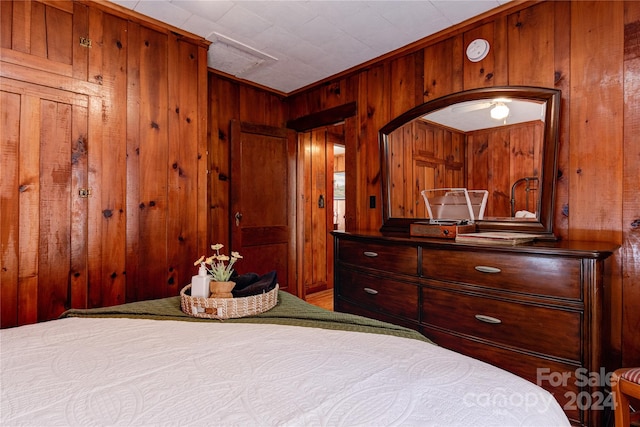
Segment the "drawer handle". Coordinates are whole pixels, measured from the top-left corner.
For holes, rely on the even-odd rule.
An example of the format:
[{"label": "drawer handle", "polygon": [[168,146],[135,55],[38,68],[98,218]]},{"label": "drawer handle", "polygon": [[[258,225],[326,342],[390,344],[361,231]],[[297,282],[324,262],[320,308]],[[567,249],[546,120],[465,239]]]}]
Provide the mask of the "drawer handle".
[{"label": "drawer handle", "polygon": [[501,269],[494,267],[479,265],[474,267],[477,271],[485,273],[500,273],[501,271]]},{"label": "drawer handle", "polygon": [[378,291],[374,289],[366,287],[365,286],[364,291],[367,293],[371,295],[377,295],[378,293]]},{"label": "drawer handle", "polygon": [[476,314],[475,317],[476,319],[485,323],[494,324],[498,324],[502,323],[500,319],[493,317],[485,315],[480,314]]},{"label": "drawer handle", "polygon": [[378,253],[370,251],[365,251],[363,254],[368,257],[377,257],[378,255]]}]

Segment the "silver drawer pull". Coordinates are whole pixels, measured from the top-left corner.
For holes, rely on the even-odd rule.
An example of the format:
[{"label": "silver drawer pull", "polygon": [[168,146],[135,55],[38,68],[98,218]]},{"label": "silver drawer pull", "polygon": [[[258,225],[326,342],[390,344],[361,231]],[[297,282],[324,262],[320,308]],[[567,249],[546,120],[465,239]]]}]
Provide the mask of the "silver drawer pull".
[{"label": "silver drawer pull", "polygon": [[485,315],[480,314],[476,314],[475,317],[476,319],[485,323],[494,324],[498,324],[502,323],[500,319],[493,317]]},{"label": "silver drawer pull", "polygon": [[368,257],[377,257],[378,255],[378,253],[370,251],[367,251],[363,252],[364,255]]},{"label": "silver drawer pull", "polygon": [[373,295],[377,295],[378,293],[378,291],[374,289],[366,287],[365,286],[364,291],[367,293]]},{"label": "silver drawer pull", "polygon": [[474,267],[477,271],[485,273],[500,273],[501,271],[501,269],[494,267],[487,266],[481,265],[479,265]]}]

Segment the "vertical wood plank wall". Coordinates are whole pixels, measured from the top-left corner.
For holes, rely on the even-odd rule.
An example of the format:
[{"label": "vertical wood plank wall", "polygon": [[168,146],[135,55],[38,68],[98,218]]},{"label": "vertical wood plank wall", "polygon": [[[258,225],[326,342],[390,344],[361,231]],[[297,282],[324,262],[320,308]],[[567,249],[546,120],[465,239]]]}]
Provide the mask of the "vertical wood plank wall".
[{"label": "vertical wood plank wall", "polygon": [[[207,76],[206,57],[208,41],[179,33],[105,2],[75,1],[26,1],[1,1],[0,75],[2,94],[2,176],[0,214],[2,261],[0,276],[2,308],[0,326],[7,327],[56,318],[65,309],[103,306],[177,294],[193,275],[193,262],[206,243]],[[91,47],[80,46],[80,38],[91,39]],[[86,199],[78,196],[82,188],[92,192]]]},{"label": "vertical wood plank wall", "polygon": [[[94,192],[86,211],[73,202],[70,251],[75,272],[70,293],[89,307],[173,293],[189,275],[193,246],[202,252],[213,242],[229,243],[229,123],[231,119],[282,127],[287,121],[356,101],[357,115],[345,121],[347,188],[347,230],[375,230],[381,226],[379,129],[394,117],[419,103],[465,89],[507,84],[555,87],[563,91],[554,229],[559,238],[610,241],[622,244],[613,261],[611,341],[625,364],[640,364],[640,311],[640,203],[638,198],[640,113],[640,1],[518,2],[451,28],[379,60],[287,96],[239,82],[206,70],[206,44],[183,38],[161,26],[132,17],[126,11],[84,1],[52,2],[0,1],[2,78],[32,81],[87,96],[88,130],[72,125],[71,149],[80,162],[70,171],[73,188],[88,185]],[[38,263],[39,231],[28,224],[39,221],[39,167],[33,167],[40,146],[26,146],[20,141],[38,139],[37,128],[20,128],[15,122],[41,119],[19,115],[35,111],[35,99],[26,98],[23,113],[2,116],[0,235],[2,246],[2,326],[37,321]],[[463,57],[466,45],[479,36],[491,42],[488,58],[472,64]],[[72,28],[71,32],[45,32],[46,8],[60,25]],[[16,105],[22,95],[2,92],[2,105]],[[96,44],[88,51],[74,42],[87,34]],[[184,212],[167,203],[173,198],[189,203]],[[83,132],[89,144],[86,154],[82,150]],[[207,185],[209,209],[202,209],[203,200],[207,200]],[[18,219],[26,214],[31,222]]]},{"label": "vertical wood plank wall", "polygon": [[[622,354],[622,363],[640,364],[640,313],[637,309],[640,299],[640,208],[638,199],[640,112],[638,79],[640,59],[640,3],[632,1],[581,1],[561,2],[546,1],[522,3],[504,7],[465,24],[453,27],[391,55],[325,82],[289,95],[290,120],[353,101],[357,102],[357,116],[352,133],[346,131],[347,163],[347,210],[355,213],[354,221],[346,223],[349,230],[380,228],[382,215],[380,204],[369,208],[369,195],[381,195],[377,131],[393,117],[422,102],[465,89],[501,85],[526,85],[552,87],[562,89],[562,104],[556,202],[554,229],[559,238],[615,242],[621,245],[612,262],[611,339],[614,349]],[[464,50],[468,43],[478,37],[487,39],[492,45],[487,59],[473,64],[464,58]]]}]

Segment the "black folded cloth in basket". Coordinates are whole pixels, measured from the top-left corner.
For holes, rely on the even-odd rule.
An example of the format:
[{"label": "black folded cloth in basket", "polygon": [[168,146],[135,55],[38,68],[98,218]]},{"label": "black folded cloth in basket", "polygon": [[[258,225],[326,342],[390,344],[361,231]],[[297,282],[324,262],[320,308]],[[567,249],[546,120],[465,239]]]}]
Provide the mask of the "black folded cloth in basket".
[{"label": "black folded cloth in basket", "polygon": [[260,276],[255,273],[250,273],[232,276],[230,280],[234,281],[236,284],[232,291],[233,297],[245,297],[268,292],[277,286],[277,275],[275,270]]}]

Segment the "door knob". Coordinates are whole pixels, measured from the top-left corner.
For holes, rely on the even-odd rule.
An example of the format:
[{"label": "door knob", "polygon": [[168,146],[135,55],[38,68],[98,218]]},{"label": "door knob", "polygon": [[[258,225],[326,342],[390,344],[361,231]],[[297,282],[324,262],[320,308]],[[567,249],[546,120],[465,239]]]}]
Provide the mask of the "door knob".
[{"label": "door knob", "polygon": [[240,212],[236,212],[234,218],[235,216],[235,220],[236,226],[239,226],[240,221],[242,218],[242,214]]}]

